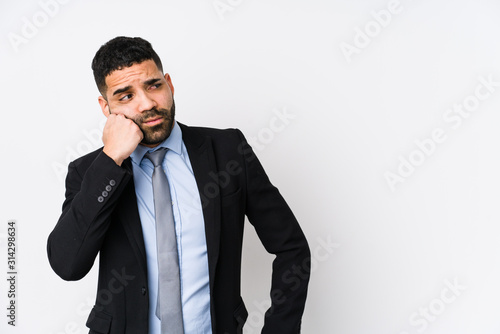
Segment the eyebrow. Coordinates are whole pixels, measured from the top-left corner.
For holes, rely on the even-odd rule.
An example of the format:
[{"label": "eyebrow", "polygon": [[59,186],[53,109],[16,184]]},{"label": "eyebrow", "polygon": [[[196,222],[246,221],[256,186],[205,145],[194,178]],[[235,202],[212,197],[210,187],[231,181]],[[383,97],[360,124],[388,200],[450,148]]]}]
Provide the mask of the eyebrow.
[{"label": "eyebrow", "polygon": [[[121,88],[118,89],[113,92],[113,96],[116,95],[123,93],[131,89],[133,87],[129,85],[130,86],[128,86]],[[159,78],[152,78],[154,79],[150,79],[144,82],[144,85],[147,86],[151,85],[162,80]]]},{"label": "eyebrow", "polygon": [[131,86],[126,86],[126,87],[118,89],[115,92],[114,90],[113,96],[119,94],[120,94],[127,91],[133,87]]},{"label": "eyebrow", "polygon": [[147,80],[144,84],[147,86],[151,85],[161,80],[160,78],[152,78],[154,79]]}]

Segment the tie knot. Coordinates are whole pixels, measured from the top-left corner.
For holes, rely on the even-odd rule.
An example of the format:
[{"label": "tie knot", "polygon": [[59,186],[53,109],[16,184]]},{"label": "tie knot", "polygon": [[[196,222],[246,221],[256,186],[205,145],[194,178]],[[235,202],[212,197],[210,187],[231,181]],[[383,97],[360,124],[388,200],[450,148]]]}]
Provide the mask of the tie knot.
[{"label": "tie knot", "polygon": [[149,159],[153,164],[156,167],[161,166],[163,160],[168,149],[163,147],[155,151],[146,153],[145,158]]}]

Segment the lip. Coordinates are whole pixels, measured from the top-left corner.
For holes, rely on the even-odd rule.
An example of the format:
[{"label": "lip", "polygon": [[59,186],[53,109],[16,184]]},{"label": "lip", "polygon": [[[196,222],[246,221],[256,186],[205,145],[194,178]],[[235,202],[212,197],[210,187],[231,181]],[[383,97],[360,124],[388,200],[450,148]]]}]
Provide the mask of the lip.
[{"label": "lip", "polygon": [[163,118],[161,117],[157,117],[152,119],[151,119],[143,122],[143,124],[147,125],[148,126],[154,126],[161,123],[163,120]]}]

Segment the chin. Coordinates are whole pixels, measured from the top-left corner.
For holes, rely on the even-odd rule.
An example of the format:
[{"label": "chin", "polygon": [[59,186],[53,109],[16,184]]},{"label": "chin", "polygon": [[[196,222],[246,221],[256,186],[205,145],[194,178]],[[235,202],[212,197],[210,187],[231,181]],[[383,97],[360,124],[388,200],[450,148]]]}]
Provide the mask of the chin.
[{"label": "chin", "polygon": [[147,145],[157,145],[161,143],[168,138],[171,132],[171,130],[169,130],[162,133],[155,133],[152,135],[145,135],[143,141],[140,143]]}]

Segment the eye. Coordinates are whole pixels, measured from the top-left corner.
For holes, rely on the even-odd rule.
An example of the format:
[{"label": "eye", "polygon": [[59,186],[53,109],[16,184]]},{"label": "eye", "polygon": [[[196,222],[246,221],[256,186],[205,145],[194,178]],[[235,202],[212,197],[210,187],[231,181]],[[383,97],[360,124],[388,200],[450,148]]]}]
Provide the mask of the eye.
[{"label": "eye", "polygon": [[132,98],[132,94],[128,94],[124,96],[119,99],[119,101],[126,101],[131,99]]},{"label": "eye", "polygon": [[150,85],[150,90],[153,90],[159,88],[161,85],[161,83],[156,83],[158,84],[155,84],[151,86]]}]

